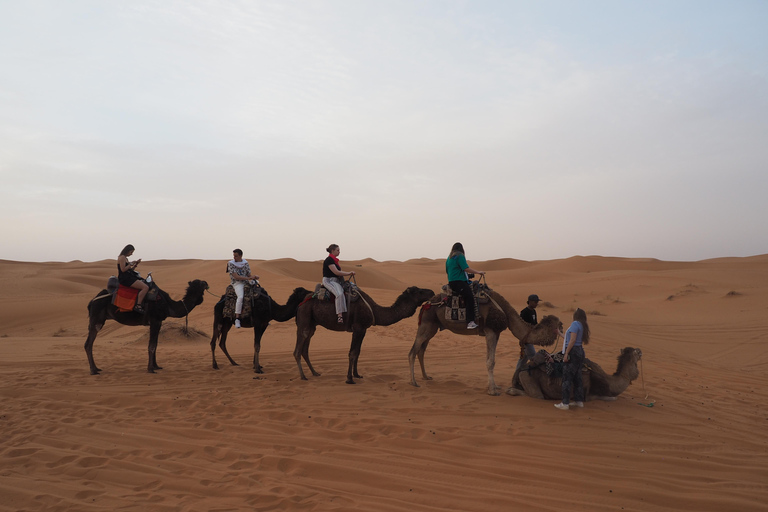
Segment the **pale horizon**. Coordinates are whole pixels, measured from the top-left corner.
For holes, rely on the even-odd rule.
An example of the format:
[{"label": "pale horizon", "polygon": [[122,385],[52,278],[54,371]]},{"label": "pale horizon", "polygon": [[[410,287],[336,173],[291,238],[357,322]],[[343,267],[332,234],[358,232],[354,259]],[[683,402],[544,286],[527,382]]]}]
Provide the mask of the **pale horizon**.
[{"label": "pale horizon", "polygon": [[115,258],[129,242],[142,260],[229,259],[233,248],[243,249],[246,259],[318,261],[332,242],[341,245],[341,260],[398,261],[445,258],[453,242],[462,241],[470,262],[509,258],[525,261],[563,259],[578,255],[687,261],[768,254],[764,223],[768,215],[768,148],[763,140],[768,132],[768,3],[746,1],[723,3],[487,2],[261,2],[257,3],[44,1],[0,3],[0,220],[0,259],[16,261],[98,261]]}]

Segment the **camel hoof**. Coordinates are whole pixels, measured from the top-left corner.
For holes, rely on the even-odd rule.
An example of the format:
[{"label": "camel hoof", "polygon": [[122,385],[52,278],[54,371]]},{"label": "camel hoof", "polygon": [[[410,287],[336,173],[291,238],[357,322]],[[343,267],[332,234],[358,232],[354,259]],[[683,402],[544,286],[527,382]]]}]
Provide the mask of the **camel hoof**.
[{"label": "camel hoof", "polygon": [[155,372],[153,368],[149,368],[151,369],[148,369],[148,373],[155,373]]},{"label": "camel hoof", "polygon": [[237,363],[233,361],[231,363],[232,366],[239,366],[238,363]]},{"label": "camel hoof", "polygon": [[254,373],[259,374],[263,374],[264,372],[261,367],[254,369]]},{"label": "camel hoof", "polygon": [[363,379],[364,377],[360,375],[355,374],[354,377],[355,378],[359,379]]},{"label": "camel hoof", "polygon": [[500,394],[501,393],[497,390],[488,390],[488,394],[491,396],[499,396]]},{"label": "camel hoof", "polygon": [[419,387],[421,386],[414,381],[411,381],[410,384],[415,387]]},{"label": "camel hoof", "polygon": [[356,384],[356,382],[352,379],[347,379],[346,382],[346,384]]},{"label": "camel hoof", "polygon": [[525,392],[516,388],[511,387],[506,390],[506,394],[510,395],[511,396],[525,396]]},{"label": "camel hoof", "polygon": [[99,375],[101,370],[97,369],[93,370],[91,370],[90,374],[93,375]]}]

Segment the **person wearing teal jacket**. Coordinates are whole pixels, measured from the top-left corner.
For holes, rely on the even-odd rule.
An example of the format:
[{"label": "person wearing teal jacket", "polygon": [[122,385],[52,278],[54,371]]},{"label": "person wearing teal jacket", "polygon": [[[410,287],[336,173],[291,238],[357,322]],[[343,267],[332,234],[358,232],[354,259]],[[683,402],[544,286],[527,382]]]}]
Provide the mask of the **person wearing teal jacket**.
[{"label": "person wearing teal jacket", "polygon": [[485,271],[480,271],[469,267],[467,263],[463,246],[461,243],[457,242],[453,246],[449,255],[446,261],[446,272],[448,277],[449,285],[453,291],[464,298],[467,314],[467,329],[476,329],[478,326],[475,322],[476,303],[469,282],[468,273],[475,274],[484,275]]}]

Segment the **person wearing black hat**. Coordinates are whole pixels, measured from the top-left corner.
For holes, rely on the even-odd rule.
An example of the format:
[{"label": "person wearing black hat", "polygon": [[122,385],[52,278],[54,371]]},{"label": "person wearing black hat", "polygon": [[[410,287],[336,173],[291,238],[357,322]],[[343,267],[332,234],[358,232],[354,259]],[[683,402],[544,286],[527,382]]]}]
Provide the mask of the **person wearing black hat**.
[{"label": "person wearing black hat", "polygon": [[[537,317],[536,308],[540,299],[535,293],[528,296],[527,306],[521,311],[520,316],[525,322],[534,326],[537,325]],[[521,370],[526,363],[536,355],[536,351],[533,345],[527,343],[523,344],[521,341],[521,356],[518,362],[516,371]]]},{"label": "person wearing black hat", "polygon": [[521,318],[528,323],[533,325],[537,325],[537,317],[536,308],[540,300],[537,294],[533,294],[528,296],[527,307],[522,310],[520,314]]}]

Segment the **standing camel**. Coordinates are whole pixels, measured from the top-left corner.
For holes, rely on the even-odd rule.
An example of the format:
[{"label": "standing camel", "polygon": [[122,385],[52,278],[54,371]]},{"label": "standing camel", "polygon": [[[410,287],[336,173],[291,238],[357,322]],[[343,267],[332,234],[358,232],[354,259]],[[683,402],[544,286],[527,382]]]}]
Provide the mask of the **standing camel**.
[{"label": "standing camel", "polygon": [[148,372],[151,373],[162,368],[158,366],[156,359],[156,352],[159,333],[163,322],[167,317],[178,318],[185,317],[190,311],[203,302],[205,292],[208,288],[208,284],[201,280],[189,281],[184,298],[180,301],[173,301],[168,294],[158,288],[157,299],[153,301],[145,301],[146,309],[144,313],[118,311],[117,307],[111,304],[111,297],[107,290],[103,290],[87,305],[89,316],[89,331],[84,347],[88,358],[91,375],[98,375],[102,370],[96,366],[93,356],[93,345],[97,335],[109,318],[123,325],[136,326],[150,326],[149,335],[148,351],[149,355]]},{"label": "standing camel", "polygon": [[[251,316],[241,318],[241,327],[254,329],[254,347],[253,366],[254,372],[259,374],[263,373],[263,368],[259,362],[261,339],[271,320],[283,322],[295,317],[298,306],[311,292],[301,287],[296,288],[288,299],[286,305],[277,304],[264,289],[259,287],[259,292],[254,291],[251,307]],[[214,314],[213,335],[211,341],[212,361],[213,369],[219,369],[215,356],[216,341],[220,337],[219,346],[231,364],[237,366],[237,364],[229,355],[226,346],[227,335],[233,324],[233,319],[224,316],[224,295],[214,308]]]},{"label": "standing camel", "polygon": [[484,335],[486,339],[487,353],[486,363],[488,374],[488,394],[495,396],[500,395],[500,388],[495,385],[494,374],[496,346],[501,332],[508,328],[516,338],[535,345],[548,346],[554,344],[560,334],[561,322],[556,316],[548,315],[535,327],[525,322],[516,311],[501,295],[489,289],[485,291],[492,300],[487,304],[479,304],[479,319],[475,321],[481,326],[475,330],[468,330],[464,321],[452,321],[445,318],[445,306],[437,306],[442,299],[439,295],[434,297],[423,307],[415,341],[409,353],[411,385],[418,387],[414,373],[414,360],[418,356],[423,378],[427,380],[433,380],[425,373],[424,355],[430,340],[439,330],[446,329],[461,335]]},{"label": "standing camel", "polygon": [[352,338],[349,353],[349,363],[346,384],[355,384],[353,378],[363,378],[358,373],[357,366],[363,340],[368,328],[374,325],[388,326],[413,315],[420,304],[434,295],[434,291],[413,286],[405,290],[390,307],[379,306],[365,293],[358,289],[361,298],[350,304],[348,312],[344,314],[344,323],[338,323],[334,301],[323,301],[313,298],[302,304],[296,314],[297,338],[294,354],[302,380],[307,380],[302,368],[301,361],[302,356],[313,376],[321,376],[315,370],[310,362],[308,352],[311,339],[318,324],[329,330],[352,332]]}]

